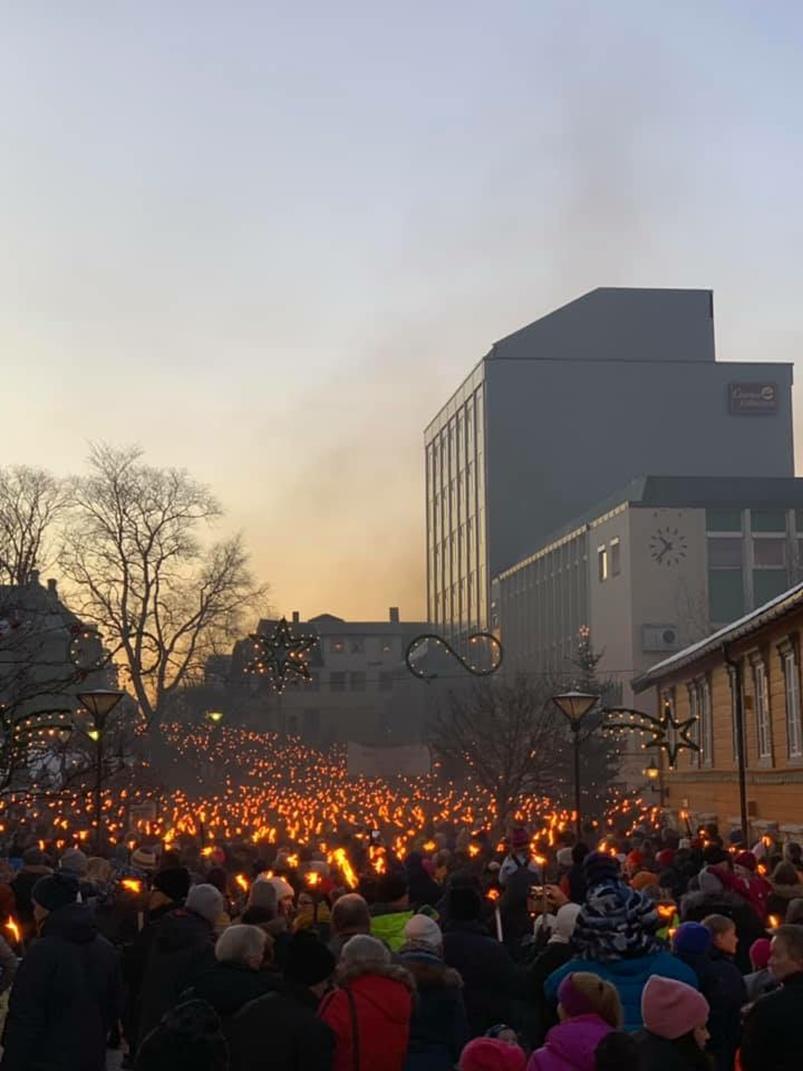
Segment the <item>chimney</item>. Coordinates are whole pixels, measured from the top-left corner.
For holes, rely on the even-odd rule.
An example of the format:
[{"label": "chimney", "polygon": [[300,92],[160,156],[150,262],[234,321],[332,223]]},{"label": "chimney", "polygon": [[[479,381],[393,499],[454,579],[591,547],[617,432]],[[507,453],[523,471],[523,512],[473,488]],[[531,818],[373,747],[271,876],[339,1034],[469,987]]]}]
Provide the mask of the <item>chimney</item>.
[{"label": "chimney", "polygon": [[300,620],[300,611],[292,611],[292,623],[295,625],[299,624]]},{"label": "chimney", "polygon": [[57,582],[56,578],[49,578],[47,581],[47,585],[48,591],[53,597],[58,597]]},{"label": "chimney", "polygon": [[29,582],[31,585],[35,584],[39,584],[40,571],[36,569],[31,569],[29,576]]},{"label": "chimney", "polygon": [[390,607],[389,612],[389,620],[391,624],[399,624],[400,619],[399,608],[397,607]]}]

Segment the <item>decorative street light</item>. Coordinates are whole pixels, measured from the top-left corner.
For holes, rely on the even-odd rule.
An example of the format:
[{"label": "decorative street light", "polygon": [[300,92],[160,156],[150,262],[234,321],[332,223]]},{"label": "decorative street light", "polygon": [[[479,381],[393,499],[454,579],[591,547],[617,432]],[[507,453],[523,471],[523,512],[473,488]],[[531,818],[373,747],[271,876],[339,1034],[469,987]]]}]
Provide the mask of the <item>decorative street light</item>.
[{"label": "decorative street light", "polygon": [[552,701],[568,721],[571,729],[573,741],[574,765],[575,813],[577,838],[578,844],[582,837],[581,797],[580,772],[580,732],[583,720],[586,716],[599,702],[600,695],[573,690],[552,697]]},{"label": "decorative street light", "polygon": [[92,727],[85,733],[95,745],[96,753],[94,796],[94,810],[96,834],[96,850],[100,853],[103,841],[102,828],[102,794],[104,743],[104,733],[109,714],[125,695],[124,691],[112,689],[93,689],[78,693],[79,700],[92,719]]},{"label": "decorative street light", "polygon": [[217,710],[212,711],[207,711],[205,715],[206,719],[216,726],[224,719],[224,712]]}]

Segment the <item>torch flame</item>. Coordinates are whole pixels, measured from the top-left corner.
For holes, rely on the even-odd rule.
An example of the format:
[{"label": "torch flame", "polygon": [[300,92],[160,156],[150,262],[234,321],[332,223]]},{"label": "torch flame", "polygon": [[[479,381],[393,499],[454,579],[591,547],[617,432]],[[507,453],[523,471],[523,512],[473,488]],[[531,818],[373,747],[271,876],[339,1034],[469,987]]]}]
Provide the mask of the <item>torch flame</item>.
[{"label": "torch flame", "polygon": [[137,879],[126,878],[128,879],[123,879],[121,883],[123,888],[135,894],[138,894],[142,892],[142,882]]},{"label": "torch flame", "polygon": [[304,881],[310,887],[314,887],[320,884],[321,880],[320,874],[315,871],[310,871],[305,874]]},{"label": "torch flame", "polygon": [[498,888],[490,887],[486,894],[487,899],[493,902],[499,900],[501,894]]},{"label": "torch flame", "polygon": [[347,856],[344,848],[338,847],[332,854],[331,859],[339,869],[347,885],[354,890],[358,885],[358,880]]},{"label": "torch flame", "polygon": [[246,894],[249,890],[250,886],[249,882],[247,878],[244,874],[237,874],[235,877],[235,882]]},{"label": "torch flame", "polygon": [[17,923],[13,917],[9,916],[3,928],[10,933],[15,943],[20,943],[21,939],[21,932]]}]

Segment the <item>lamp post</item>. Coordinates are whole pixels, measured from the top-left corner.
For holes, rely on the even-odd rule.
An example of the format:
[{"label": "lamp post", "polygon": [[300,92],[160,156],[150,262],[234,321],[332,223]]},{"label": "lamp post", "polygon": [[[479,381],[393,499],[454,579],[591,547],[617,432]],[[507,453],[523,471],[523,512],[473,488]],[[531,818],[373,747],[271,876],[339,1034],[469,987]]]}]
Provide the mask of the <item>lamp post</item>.
[{"label": "lamp post", "polygon": [[663,794],[662,771],[660,766],[656,763],[655,758],[652,758],[649,764],[643,772],[649,783],[652,793],[659,793],[660,797],[659,803],[663,808]]},{"label": "lamp post", "polygon": [[553,696],[552,701],[569,723],[573,738],[575,810],[577,842],[581,842],[582,836],[580,758],[580,732],[583,719],[599,702],[600,696],[593,694],[574,690],[559,695]]},{"label": "lamp post", "polygon": [[121,690],[105,689],[94,689],[78,693],[78,698],[92,719],[92,727],[85,733],[95,744],[96,751],[94,797],[94,817],[96,832],[96,850],[100,853],[103,841],[102,828],[102,790],[104,746],[103,742],[106,723],[110,713],[123,697],[125,693]]}]

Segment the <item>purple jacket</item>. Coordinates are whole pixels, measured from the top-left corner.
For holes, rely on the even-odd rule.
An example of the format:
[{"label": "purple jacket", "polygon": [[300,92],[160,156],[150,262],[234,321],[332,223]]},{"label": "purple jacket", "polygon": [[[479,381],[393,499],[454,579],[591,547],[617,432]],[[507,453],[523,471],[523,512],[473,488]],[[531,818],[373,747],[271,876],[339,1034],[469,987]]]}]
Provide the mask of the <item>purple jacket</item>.
[{"label": "purple jacket", "polygon": [[567,1020],[548,1031],[545,1046],[533,1053],[527,1066],[527,1071],[595,1071],[595,1051],[601,1040],[612,1031],[612,1027],[599,1016],[593,1013],[579,1016]]}]

